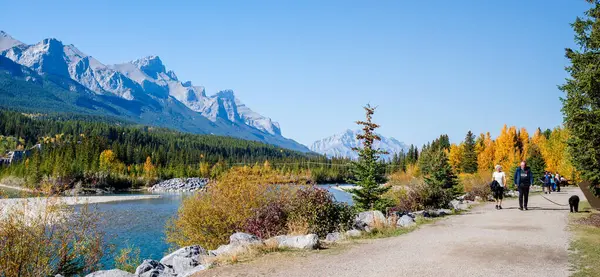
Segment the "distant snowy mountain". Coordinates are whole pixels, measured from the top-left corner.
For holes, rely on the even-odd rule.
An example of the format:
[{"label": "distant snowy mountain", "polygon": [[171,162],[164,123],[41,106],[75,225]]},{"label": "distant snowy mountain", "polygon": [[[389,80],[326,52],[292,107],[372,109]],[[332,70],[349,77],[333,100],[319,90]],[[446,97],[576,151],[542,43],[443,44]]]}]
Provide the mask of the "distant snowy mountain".
[{"label": "distant snowy mountain", "polygon": [[[359,130],[346,130],[345,132],[326,138],[316,141],[308,148],[314,152],[326,155],[329,157],[344,157],[354,159],[358,158],[357,153],[351,149],[360,146],[361,142],[355,136],[363,131]],[[407,146],[403,143],[393,138],[389,138],[379,135],[381,137],[381,141],[376,142],[374,146],[390,153],[381,157],[384,159],[391,159],[394,153],[399,153],[408,150]]]},{"label": "distant snowy mountain", "polygon": [[[224,90],[207,97],[204,87],[192,85],[190,81],[183,82],[178,79],[174,71],[168,70],[158,56],[149,56],[122,64],[106,65],[79,50],[73,45],[65,45],[59,40],[52,38],[45,39],[36,44],[26,45],[0,30],[0,55],[32,70],[41,76],[54,79],[61,78],[63,84],[75,81],[75,85],[71,84],[65,89],[82,93],[88,90],[101,97],[109,97],[111,101],[127,108],[127,103],[139,108],[139,118],[147,121],[152,119],[143,116],[145,110],[153,113],[168,112],[167,106],[175,105],[180,113],[186,114],[193,112],[213,123],[211,127],[195,132],[220,134],[258,140],[301,151],[307,151],[307,148],[296,142],[282,137],[279,124],[271,119],[253,111],[234,95],[233,90]],[[172,121],[182,122],[180,129],[190,131],[188,127],[195,123],[187,123],[193,116],[186,116],[179,114]],[[179,104],[183,104],[189,111],[180,110]],[[207,126],[212,124],[200,123],[195,125]],[[171,113],[164,116],[176,116]],[[179,126],[165,126],[175,128]],[[114,97],[122,99],[118,101]]]}]

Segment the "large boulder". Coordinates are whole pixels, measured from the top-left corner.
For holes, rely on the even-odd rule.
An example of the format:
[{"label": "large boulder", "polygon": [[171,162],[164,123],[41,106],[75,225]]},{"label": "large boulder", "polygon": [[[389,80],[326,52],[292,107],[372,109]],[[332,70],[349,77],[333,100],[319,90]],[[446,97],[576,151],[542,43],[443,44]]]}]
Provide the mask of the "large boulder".
[{"label": "large boulder", "polygon": [[335,233],[328,233],[326,237],[325,241],[330,242],[336,242],[344,239],[344,237],[341,233],[337,232],[333,232]]},{"label": "large boulder", "polygon": [[205,257],[207,257],[208,253],[205,249],[198,245],[193,245],[195,246],[190,246],[181,248],[164,257],[159,262],[172,268],[175,272],[179,274],[190,270],[202,264]]},{"label": "large boulder", "polygon": [[209,255],[215,256],[228,255],[232,255],[244,252],[248,249],[248,245],[234,244],[226,244],[228,245],[223,245],[219,246],[216,250],[213,250],[209,251]]},{"label": "large boulder", "polygon": [[360,213],[356,216],[355,221],[354,227],[359,230],[363,230],[367,227],[373,228],[374,227],[383,225],[387,223],[387,221],[385,217],[382,212],[378,211],[366,211]]},{"label": "large boulder", "polygon": [[269,244],[272,242],[276,242],[279,248],[309,249],[316,249],[319,245],[318,237],[315,233],[303,236],[289,236],[285,235],[273,237],[266,242]]},{"label": "large boulder", "polygon": [[87,275],[85,276],[88,277],[135,277],[135,275],[131,273],[118,269],[114,269],[110,270],[103,270],[94,272]]},{"label": "large boulder", "polygon": [[250,246],[257,245],[262,245],[264,242],[257,237],[253,235],[241,232],[237,232],[230,236],[230,243],[226,245],[221,245],[215,250],[209,251],[209,255],[217,256],[224,255],[231,255],[240,253],[246,251]]},{"label": "large boulder", "polygon": [[415,220],[411,217],[407,215],[404,215],[398,219],[396,225],[400,227],[410,227],[416,225],[416,224]]},{"label": "large boulder", "polygon": [[468,210],[469,206],[468,204],[463,201],[457,200],[452,200],[450,203],[451,206],[454,210],[459,211]]},{"label": "large boulder", "polygon": [[422,210],[418,211],[416,211],[411,214],[415,217],[425,217],[425,215],[426,211]]},{"label": "large boulder", "polygon": [[175,271],[170,267],[159,262],[155,260],[146,259],[138,266],[136,270],[135,275],[141,277],[171,277],[176,276]]},{"label": "large boulder", "polygon": [[207,269],[207,267],[203,265],[199,265],[185,272],[178,274],[177,277],[190,277],[194,275],[196,273]]},{"label": "large boulder", "polygon": [[262,244],[262,242],[258,237],[254,235],[241,232],[237,232],[230,236],[230,244],[248,245],[255,244]]},{"label": "large boulder", "polygon": [[446,209],[439,209],[435,210],[432,210],[424,211],[422,215],[424,216],[422,217],[441,217],[446,215],[450,215],[452,214],[452,210]]},{"label": "large boulder", "polygon": [[[94,272],[87,275],[85,276],[88,277],[135,277],[135,275],[131,273],[118,269],[114,269],[110,270],[103,270]],[[56,277],[59,275],[55,276]]]},{"label": "large boulder", "polygon": [[346,231],[345,235],[348,237],[357,237],[361,236],[362,232],[359,230],[354,229]]},{"label": "large boulder", "polygon": [[448,209],[438,209],[437,212],[439,215],[440,216],[450,215],[454,212],[452,210]]}]

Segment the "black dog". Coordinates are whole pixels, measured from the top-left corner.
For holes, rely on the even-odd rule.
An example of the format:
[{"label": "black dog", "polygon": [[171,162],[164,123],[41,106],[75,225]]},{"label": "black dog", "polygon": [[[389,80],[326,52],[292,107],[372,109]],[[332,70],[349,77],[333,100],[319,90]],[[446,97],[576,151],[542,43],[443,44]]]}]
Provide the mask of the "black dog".
[{"label": "black dog", "polygon": [[568,200],[570,208],[570,212],[573,212],[578,213],[578,208],[580,200],[578,196],[576,195],[572,195]]}]

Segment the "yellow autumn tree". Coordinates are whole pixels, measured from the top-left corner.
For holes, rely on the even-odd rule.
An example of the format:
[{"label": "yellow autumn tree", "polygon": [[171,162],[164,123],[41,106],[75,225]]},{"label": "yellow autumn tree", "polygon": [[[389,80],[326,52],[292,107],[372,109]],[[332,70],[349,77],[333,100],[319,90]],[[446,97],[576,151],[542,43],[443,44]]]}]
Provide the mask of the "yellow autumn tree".
[{"label": "yellow autumn tree", "polygon": [[558,127],[553,129],[548,140],[546,141],[545,145],[545,149],[542,153],[547,166],[547,170],[553,173],[559,172],[558,173],[564,176],[571,176],[574,174],[574,170],[570,160],[569,152],[567,150],[567,141],[569,137],[568,130]]},{"label": "yellow autumn tree", "polygon": [[107,150],[102,151],[99,157],[99,165],[101,170],[106,171],[110,173],[111,171],[115,169],[118,160],[115,154],[112,150],[109,149]]},{"label": "yellow autumn tree", "polygon": [[460,173],[461,169],[461,159],[463,155],[463,150],[464,148],[462,143],[458,145],[456,144],[452,144],[448,150],[448,154],[449,162],[452,168],[456,173]]},{"label": "yellow autumn tree", "polygon": [[517,134],[516,127],[513,126],[509,128],[505,124],[502,129],[500,134],[496,140],[495,146],[494,161],[495,164],[499,164],[507,171],[517,166],[518,161],[518,156],[515,146],[517,138]]},{"label": "yellow autumn tree", "polygon": [[534,133],[533,138],[532,136],[530,143],[533,145],[537,145],[541,151],[543,147],[546,142],[546,138],[542,133],[540,128],[538,128]]},{"label": "yellow autumn tree", "polygon": [[271,169],[271,165],[269,161],[267,160],[266,159],[263,165],[264,169],[269,170]]},{"label": "yellow autumn tree", "polygon": [[529,134],[526,129],[527,128],[521,128],[518,137],[519,142],[521,146],[521,151],[519,156],[519,160],[527,160],[529,151],[530,139]]},{"label": "yellow autumn tree", "polygon": [[206,162],[200,162],[199,167],[199,176],[203,178],[207,178],[210,177],[210,164]]},{"label": "yellow autumn tree", "polygon": [[573,178],[577,175],[574,167],[571,161],[571,157],[568,148],[567,142],[569,138],[569,130],[565,128],[557,128],[558,131],[556,135],[559,142],[560,146],[558,151],[562,151],[562,157],[558,163],[557,171],[563,176],[567,178]]},{"label": "yellow autumn tree", "polygon": [[485,135],[483,134],[480,135],[479,142],[476,147],[478,158],[477,163],[478,161],[478,171],[484,173],[489,172],[493,169],[494,165],[495,151],[495,142],[493,141],[489,132],[488,131]]},{"label": "yellow autumn tree", "polygon": [[156,178],[157,176],[156,168],[153,164],[150,156],[148,156],[144,164],[143,171],[144,169],[144,175],[146,179],[147,182],[149,182]]}]

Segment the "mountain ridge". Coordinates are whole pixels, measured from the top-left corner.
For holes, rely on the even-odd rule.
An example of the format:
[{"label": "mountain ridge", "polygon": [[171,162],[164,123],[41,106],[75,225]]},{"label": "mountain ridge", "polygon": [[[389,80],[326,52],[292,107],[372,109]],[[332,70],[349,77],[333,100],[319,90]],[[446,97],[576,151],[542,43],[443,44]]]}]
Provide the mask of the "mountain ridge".
[{"label": "mountain ridge", "polygon": [[[277,122],[252,110],[236,97],[233,90],[222,90],[208,97],[204,87],[193,85],[191,81],[180,81],[175,73],[167,68],[158,55],[148,56],[120,64],[106,65],[76,48],[73,44],[63,44],[59,39],[47,38],[35,44],[27,45],[15,39],[4,31],[0,31],[0,55],[35,72],[37,76],[31,74],[29,80],[51,77],[63,83],[67,83],[69,78],[80,85],[63,86],[63,89],[73,92],[86,93],[92,92],[97,101],[109,101],[111,105],[118,102],[122,108],[128,109],[125,104],[129,103],[133,106],[141,106],[138,114],[133,113],[128,115],[129,119],[144,123],[153,121],[143,117],[148,115],[174,117],[163,122],[176,125],[166,126],[190,132],[226,135],[261,141],[304,152],[310,151],[306,147],[281,135],[281,127]],[[191,113],[199,114],[209,123],[193,124],[192,120],[200,120]],[[175,114],[169,112],[168,106],[176,110]],[[186,125],[198,125],[193,128],[184,128]]]},{"label": "mountain ridge", "polygon": [[[318,140],[311,144],[309,148],[311,151],[331,157],[358,159],[358,155],[352,148],[360,146],[360,142],[355,136],[363,131],[359,130],[353,130],[347,129],[346,131]],[[382,159],[387,160],[391,159],[394,153],[399,153],[402,151],[407,151],[408,149],[407,145],[392,137],[385,137],[379,134],[381,140],[374,143],[374,148],[380,148],[388,152],[388,154],[381,155]]]}]

